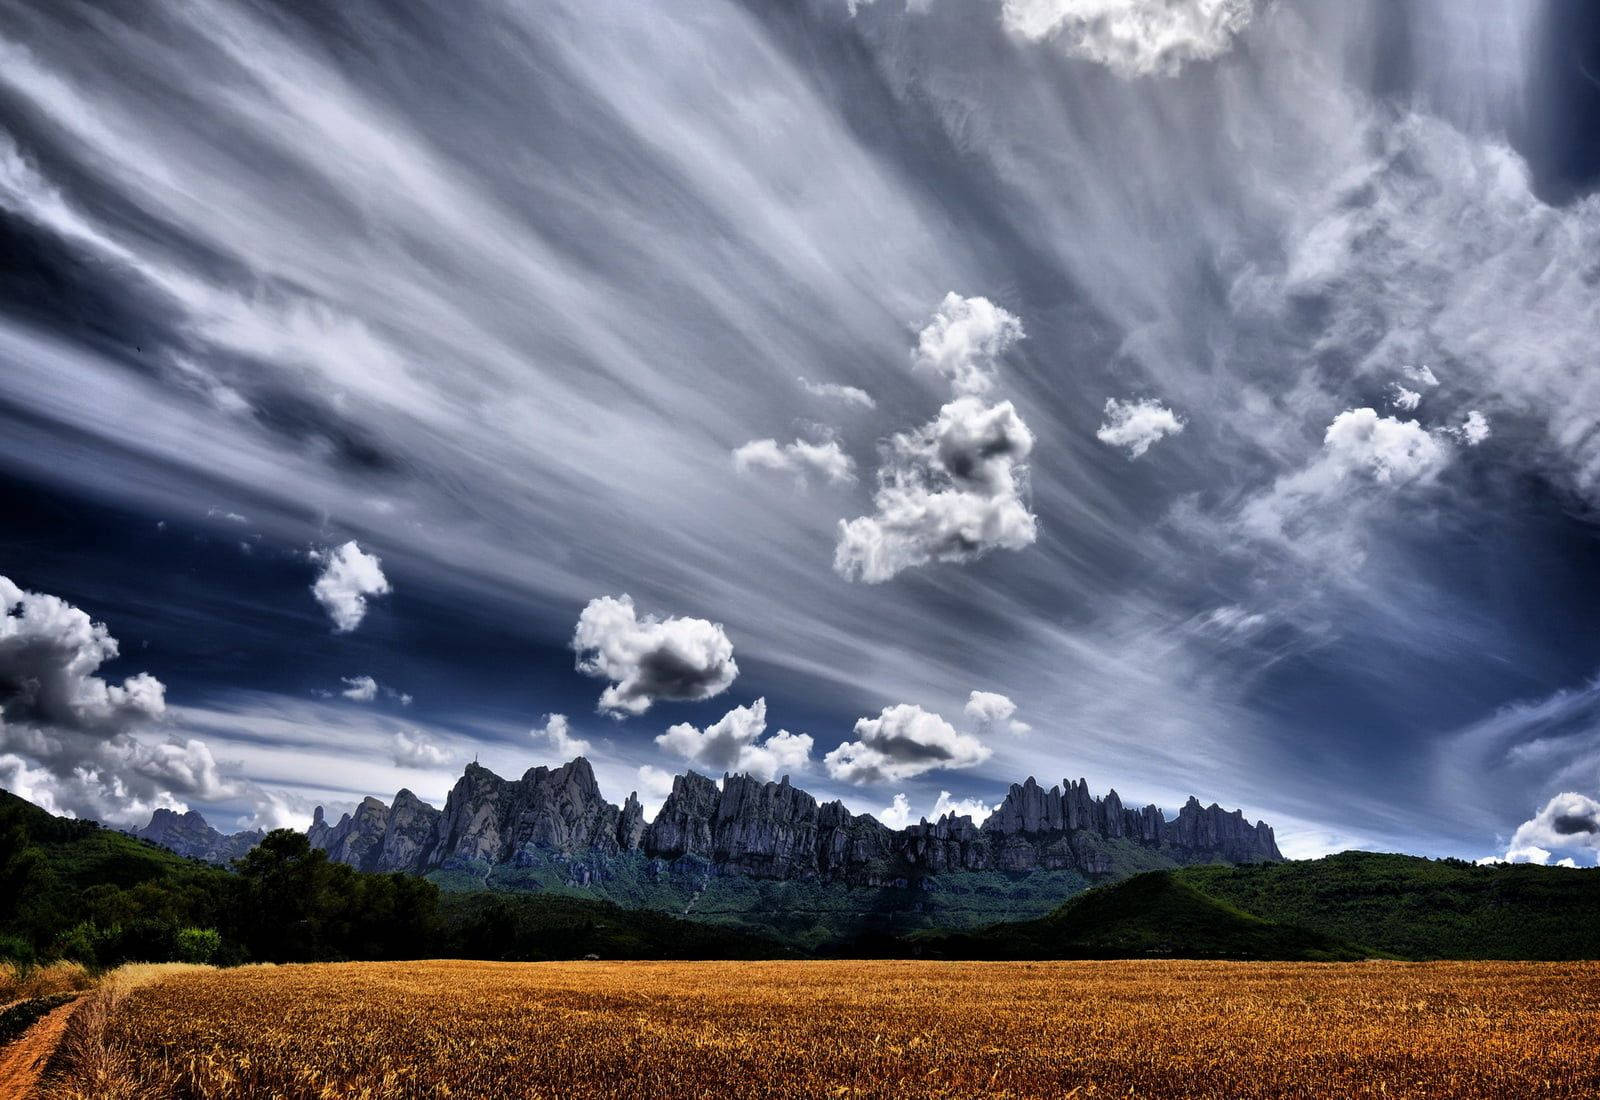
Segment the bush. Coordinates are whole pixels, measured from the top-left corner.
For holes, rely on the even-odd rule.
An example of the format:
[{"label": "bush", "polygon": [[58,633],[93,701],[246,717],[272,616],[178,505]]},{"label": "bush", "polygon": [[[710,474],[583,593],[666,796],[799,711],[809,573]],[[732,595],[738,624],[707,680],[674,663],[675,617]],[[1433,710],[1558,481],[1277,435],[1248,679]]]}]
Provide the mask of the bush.
[{"label": "bush", "polygon": [[7,961],[20,964],[28,964],[35,961],[36,955],[32,945],[24,938],[12,935],[0,935],[0,961]]},{"label": "bush", "polygon": [[215,962],[222,950],[222,937],[216,929],[188,927],[180,930],[175,937],[174,946],[174,954],[177,961],[204,964]]}]

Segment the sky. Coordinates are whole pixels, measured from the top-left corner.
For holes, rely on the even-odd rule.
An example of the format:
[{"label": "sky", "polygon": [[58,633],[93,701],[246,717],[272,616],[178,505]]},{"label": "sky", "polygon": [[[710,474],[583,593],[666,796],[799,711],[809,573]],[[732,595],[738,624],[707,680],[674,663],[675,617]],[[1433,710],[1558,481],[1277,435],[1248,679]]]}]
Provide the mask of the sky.
[{"label": "sky", "polygon": [[222,829],[292,824],[406,787],[438,805],[471,759],[508,776],[586,754],[607,796],[658,806],[675,771],[778,777],[896,824],[954,809],[981,817],[1014,781],[1075,779],[1174,811],[1191,793],[1270,821],[1291,857],[1355,847],[1593,865],[1600,850],[1600,335],[1600,12],[1580,1],[700,0],[690,3],[0,3],[0,784],[56,811],[138,825],[158,806],[197,808]]}]

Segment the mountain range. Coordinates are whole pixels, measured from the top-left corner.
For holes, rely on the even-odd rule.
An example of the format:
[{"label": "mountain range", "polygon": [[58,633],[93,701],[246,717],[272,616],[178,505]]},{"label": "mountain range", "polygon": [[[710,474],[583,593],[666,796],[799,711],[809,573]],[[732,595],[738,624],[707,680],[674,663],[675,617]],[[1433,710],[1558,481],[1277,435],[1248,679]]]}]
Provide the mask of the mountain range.
[{"label": "mountain range", "polygon": [[[1044,789],[1032,778],[1011,786],[1004,800],[982,824],[955,814],[894,829],[837,801],[822,803],[792,784],[726,774],[720,783],[692,771],[676,777],[661,810],[648,823],[635,793],[618,806],[604,799],[588,760],[581,757],[556,768],[537,767],[510,781],[475,763],[468,765],[439,810],[403,789],[388,804],[371,796],[331,825],[319,806],[306,836],[332,859],[364,871],[442,873],[456,886],[475,879],[486,885],[533,885],[600,888],[642,863],[645,876],[656,879],[738,876],[766,880],[840,883],[853,887],[905,887],[927,877],[973,872],[1072,871],[1090,881],[1139,870],[1212,862],[1243,863],[1282,860],[1271,827],[1191,798],[1171,820],[1156,806],[1126,808],[1115,791],[1094,797],[1083,779]],[[137,835],[196,858],[225,863],[259,841],[260,832],[221,835],[198,814],[159,810]]]}]

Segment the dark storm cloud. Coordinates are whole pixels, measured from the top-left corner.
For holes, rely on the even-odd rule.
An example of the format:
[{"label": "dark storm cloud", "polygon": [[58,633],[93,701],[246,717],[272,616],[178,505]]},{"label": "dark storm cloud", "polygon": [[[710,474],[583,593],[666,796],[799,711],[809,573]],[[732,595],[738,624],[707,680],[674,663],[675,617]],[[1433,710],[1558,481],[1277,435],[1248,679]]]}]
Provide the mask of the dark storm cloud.
[{"label": "dark storm cloud", "polygon": [[1581,814],[1564,813],[1553,816],[1552,827],[1556,833],[1565,836],[1600,833],[1600,818],[1593,813]]}]

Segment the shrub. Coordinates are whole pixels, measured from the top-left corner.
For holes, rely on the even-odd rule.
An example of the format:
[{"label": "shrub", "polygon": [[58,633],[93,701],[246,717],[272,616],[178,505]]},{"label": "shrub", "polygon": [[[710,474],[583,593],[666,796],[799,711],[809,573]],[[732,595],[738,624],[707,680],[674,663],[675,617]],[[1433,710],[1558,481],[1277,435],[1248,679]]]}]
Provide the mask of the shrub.
[{"label": "shrub", "polygon": [[174,955],[177,961],[203,964],[215,962],[222,949],[222,937],[216,929],[188,927],[180,930],[175,937],[174,946]]}]

